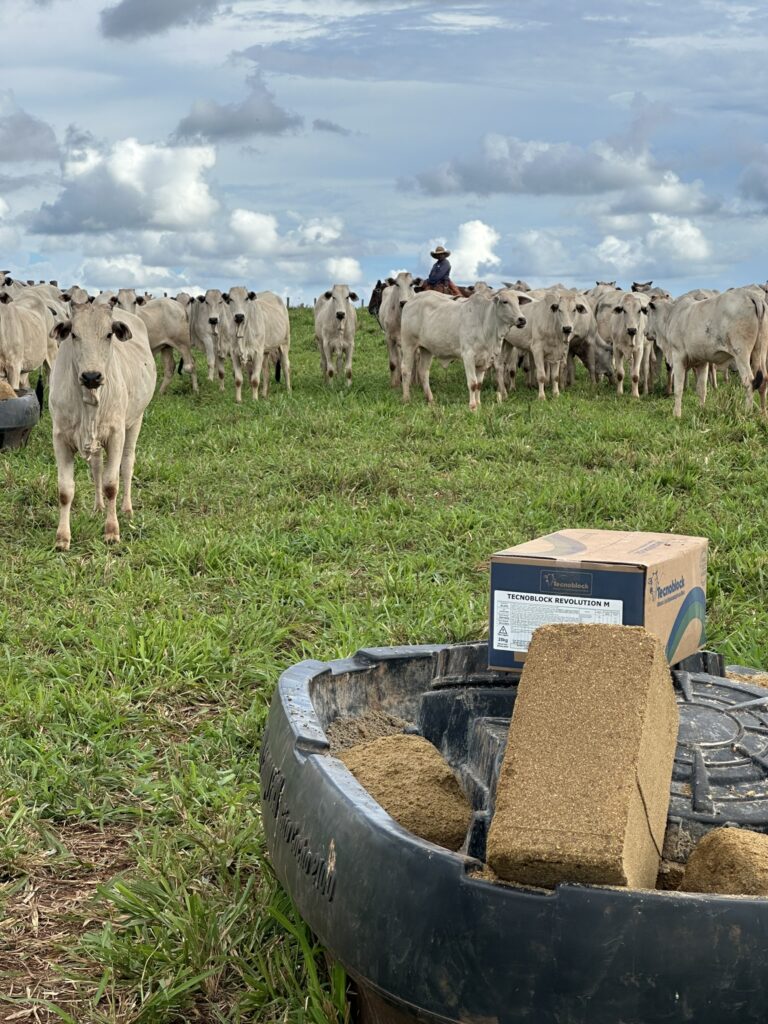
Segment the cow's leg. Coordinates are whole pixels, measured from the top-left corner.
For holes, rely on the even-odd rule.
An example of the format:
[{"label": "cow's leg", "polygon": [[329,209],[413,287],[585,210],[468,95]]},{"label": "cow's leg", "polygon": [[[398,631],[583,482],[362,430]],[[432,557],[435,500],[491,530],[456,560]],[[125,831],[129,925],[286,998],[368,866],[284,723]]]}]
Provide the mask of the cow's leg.
[{"label": "cow's leg", "polygon": [[291,368],[289,355],[290,347],[288,342],[278,348],[278,357],[281,364],[283,374],[285,381],[286,390],[289,394],[292,392],[291,373]]},{"label": "cow's leg", "polygon": [[494,362],[494,366],[496,381],[496,397],[499,402],[506,400],[508,393],[506,383],[506,374],[507,376],[505,353],[503,348]]},{"label": "cow's leg", "polygon": [[545,388],[547,381],[547,375],[543,355],[540,350],[535,350],[531,353],[532,361],[533,373],[538,384],[538,396],[539,400],[546,400]]},{"label": "cow's leg", "polygon": [[754,404],[754,394],[752,386],[753,376],[749,359],[742,356],[737,356],[734,360],[738,374],[745,392],[745,411],[749,414]]},{"label": "cow's leg", "polygon": [[551,361],[548,365],[548,369],[553,399],[559,396],[559,385],[561,361]]},{"label": "cow's leg", "polygon": [[191,348],[188,344],[179,345],[178,349],[182,358],[182,368],[184,373],[189,373],[191,377],[192,387],[193,393],[197,393],[199,389],[195,360],[192,353]]},{"label": "cow's leg", "polygon": [[173,349],[164,344],[160,349],[160,353],[164,368],[163,377],[159,390],[159,394],[164,394],[172,380],[175,372],[175,363],[173,355]]},{"label": "cow's leg", "polygon": [[101,448],[91,453],[88,457],[89,466],[94,487],[94,513],[104,511],[104,501],[102,487],[102,468],[103,464],[102,453]]},{"label": "cow's leg", "polygon": [[235,388],[235,400],[237,404],[241,404],[242,400],[242,387],[243,379],[242,366],[238,352],[233,348],[231,355]]},{"label": "cow's leg", "polygon": [[[258,400],[259,394],[259,387],[265,356],[263,348],[259,348],[250,362],[250,381],[253,400]],[[265,372],[269,372],[269,365],[267,365]]]},{"label": "cow's leg", "polygon": [[390,387],[397,388],[401,386],[401,371],[402,353],[396,338],[387,334],[387,345],[390,375]]},{"label": "cow's leg", "polygon": [[696,387],[697,394],[701,406],[705,406],[708,379],[710,374],[712,364],[705,364],[695,367]]},{"label": "cow's leg", "polygon": [[222,393],[225,389],[225,372],[226,374],[225,360],[218,352],[216,355],[216,371],[219,381],[219,388]]},{"label": "cow's leg", "polygon": [[319,351],[321,375],[326,383],[328,380],[328,366],[324,343],[321,338],[316,337],[316,341]]},{"label": "cow's leg", "polygon": [[329,343],[325,343],[326,380],[329,384],[333,383],[337,371],[334,362],[334,351]]},{"label": "cow's leg", "polygon": [[718,390],[717,370],[717,366],[713,363],[708,364],[709,378],[709,382],[714,390]]},{"label": "cow's leg", "polygon": [[20,367],[17,365],[12,365],[6,364],[6,375],[9,385],[15,390],[19,390],[21,386],[21,378]]},{"label": "cow's leg", "polygon": [[75,454],[71,447],[58,432],[54,430],[53,439],[54,450],[57,467],[59,503],[60,513],[56,537],[56,549],[65,551],[69,550],[71,538],[70,525],[70,513],[75,491],[74,464],[74,458]]},{"label": "cow's leg", "polygon": [[103,492],[106,500],[106,515],[104,535],[105,542],[109,544],[119,542],[120,534],[116,508],[119,480],[119,474],[125,446],[126,434],[125,426],[121,425],[109,436],[106,446],[106,456],[104,470]]},{"label": "cow's leg", "polygon": [[352,345],[348,345],[346,349],[345,357],[345,365],[344,370],[347,386],[350,387],[352,383],[352,364],[353,352],[354,350]]},{"label": "cow's leg", "polygon": [[476,412],[480,404],[480,391],[481,383],[478,381],[477,376],[474,356],[470,353],[466,353],[462,359],[464,365],[469,395],[469,407],[471,412]]},{"label": "cow's leg", "polygon": [[143,413],[135,424],[126,430],[120,466],[120,477],[123,489],[122,508],[122,513],[129,517],[133,514],[132,499],[132,481],[135,459],[135,449],[143,418]]},{"label": "cow's leg", "polygon": [[673,355],[672,376],[674,391],[674,405],[673,414],[676,418],[680,418],[682,414],[682,399],[685,386],[686,376],[686,369],[684,359],[680,355]]},{"label": "cow's leg", "polygon": [[[402,345],[402,359],[400,376],[402,387],[402,396],[404,404],[410,402],[410,389],[416,352],[416,347],[407,343]],[[422,376],[422,385],[423,383],[423,374]]]},{"label": "cow's leg", "polygon": [[631,396],[639,399],[640,395],[639,387],[644,351],[643,346],[634,350],[630,361],[631,383]]},{"label": "cow's leg", "polygon": [[647,340],[642,347],[640,361],[639,375],[642,386],[642,394],[647,395],[649,391],[650,359],[651,353],[651,344]]}]

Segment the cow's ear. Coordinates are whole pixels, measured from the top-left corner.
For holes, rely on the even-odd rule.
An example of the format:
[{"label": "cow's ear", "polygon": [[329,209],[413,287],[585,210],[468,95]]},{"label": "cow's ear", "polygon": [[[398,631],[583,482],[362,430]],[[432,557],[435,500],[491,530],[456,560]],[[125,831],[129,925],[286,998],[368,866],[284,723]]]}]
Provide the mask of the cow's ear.
[{"label": "cow's ear", "polygon": [[613,311],[615,314],[619,314],[623,312],[623,307],[621,306],[618,306],[614,307]]},{"label": "cow's ear", "polygon": [[95,299],[95,296],[88,296],[88,300],[87,298],[88,303],[94,303]]},{"label": "cow's ear", "polygon": [[420,277],[418,277],[413,281],[414,285],[420,285],[423,283],[423,279]]},{"label": "cow's ear", "polygon": [[349,297],[352,301],[358,301],[358,297],[357,293],[353,292],[350,292]]},{"label": "cow's ear", "polygon": [[328,300],[332,298],[332,292],[328,290],[324,292],[324,297]]},{"label": "cow's ear", "polygon": [[66,302],[70,302],[71,300],[71,294],[66,293],[62,293],[62,301]]},{"label": "cow's ear", "polygon": [[71,334],[72,324],[70,320],[67,320],[56,324],[55,323],[49,333],[49,337],[62,341]]},{"label": "cow's ear", "polygon": [[0,303],[7,304],[12,301],[12,297],[6,292],[0,293]]},{"label": "cow's ear", "polygon": [[652,301],[650,302],[649,303],[649,308],[653,310],[656,310],[657,307],[653,301]]},{"label": "cow's ear", "polygon": [[[109,300],[109,303],[112,308],[117,304],[119,300],[116,296],[111,296]],[[138,303],[138,298],[137,301]]]},{"label": "cow's ear", "polygon": [[255,300],[257,297],[257,293],[254,291],[249,291],[248,295],[248,299],[251,300]]},{"label": "cow's ear", "polygon": [[6,276],[5,279],[4,283],[7,284],[12,284],[13,282],[13,278],[9,276]]},{"label": "cow's ear", "polygon": [[581,304],[577,304],[575,308],[576,308],[576,311],[580,314],[584,314],[588,311],[587,310],[585,306]]},{"label": "cow's ear", "polygon": [[641,307],[641,312],[647,316],[648,312],[648,306],[643,306],[645,307]]},{"label": "cow's ear", "polygon": [[519,305],[522,305],[533,302],[532,298],[526,295],[518,295],[517,297]]},{"label": "cow's ear", "polygon": [[559,303],[554,303],[550,305],[550,308],[552,312],[556,312],[557,311],[559,307]]},{"label": "cow's ear", "polygon": [[205,299],[204,295],[198,295],[197,297],[197,301],[201,303],[203,303]]},{"label": "cow's ear", "polygon": [[386,281],[387,285],[392,286],[396,283],[394,278],[390,277],[386,279]]},{"label": "cow's ear", "polygon": [[138,305],[142,305],[146,303],[146,298],[143,296],[137,296],[136,301]]},{"label": "cow's ear", "polygon": [[132,338],[132,333],[128,325],[120,321],[116,320],[112,322],[112,332],[119,340],[124,342]]},{"label": "cow's ear", "polygon": [[229,293],[223,293],[222,296],[223,301],[230,305],[231,302],[231,297]]}]

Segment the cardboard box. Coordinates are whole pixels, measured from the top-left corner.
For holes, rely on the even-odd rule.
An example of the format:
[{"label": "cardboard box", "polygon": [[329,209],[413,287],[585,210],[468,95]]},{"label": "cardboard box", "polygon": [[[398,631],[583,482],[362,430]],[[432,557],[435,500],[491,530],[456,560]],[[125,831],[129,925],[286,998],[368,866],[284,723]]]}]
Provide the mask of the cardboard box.
[{"label": "cardboard box", "polygon": [[643,625],[661,639],[670,665],[698,651],[705,639],[707,539],[670,534],[575,529],[557,532],[493,554],[490,567],[491,599],[490,607],[489,668],[521,673],[533,630],[540,625],[558,623],[607,623],[617,625]]},{"label": "cardboard box", "polygon": [[658,637],[643,628],[605,625],[548,625],[535,631],[515,702],[506,750],[499,777],[487,849],[488,863],[498,876],[509,881],[549,887],[565,882],[654,888],[663,846],[679,720],[675,694],[663,647]]}]

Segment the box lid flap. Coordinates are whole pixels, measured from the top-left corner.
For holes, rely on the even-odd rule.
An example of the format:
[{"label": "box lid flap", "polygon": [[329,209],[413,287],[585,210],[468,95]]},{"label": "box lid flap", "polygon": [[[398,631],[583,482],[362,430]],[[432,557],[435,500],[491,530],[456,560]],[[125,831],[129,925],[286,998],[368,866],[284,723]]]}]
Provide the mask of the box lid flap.
[{"label": "box lid flap", "polygon": [[496,553],[496,555],[510,555],[559,561],[599,561],[605,563],[624,563],[647,567],[706,547],[709,541],[705,538],[671,534],[622,531],[565,529],[515,546]]}]

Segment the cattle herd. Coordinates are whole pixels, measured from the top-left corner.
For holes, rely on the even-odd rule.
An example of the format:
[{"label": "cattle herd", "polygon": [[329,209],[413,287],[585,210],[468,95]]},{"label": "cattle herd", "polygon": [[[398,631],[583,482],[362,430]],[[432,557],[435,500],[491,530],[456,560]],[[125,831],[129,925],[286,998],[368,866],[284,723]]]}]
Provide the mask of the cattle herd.
[{"label": "cattle herd", "polygon": [[[667,394],[674,392],[673,415],[680,417],[687,370],[694,369],[700,402],[705,401],[708,379],[717,386],[717,370],[736,370],[750,408],[757,390],[764,413],[768,383],[768,286],[749,285],[722,292],[695,290],[675,298],[650,283],[634,283],[628,292],[607,281],[586,292],[560,285],[531,290],[522,280],[495,290],[480,281],[459,298],[421,289],[422,282],[405,271],[377,283],[368,306],[386,337],[391,385],[409,402],[412,381],[418,381],[428,402],[433,401],[429,377],[432,360],[463,363],[472,411],[477,409],[486,372],[494,370],[498,400],[505,400],[521,368],[544,400],[548,384],[554,397],[574,380],[574,357],[584,362],[593,383],[606,376],[621,395],[628,363],[632,397],[648,391],[665,366]],[[95,509],[106,510],[105,541],[119,541],[116,505],[119,482],[123,487],[122,513],[131,514],[131,486],[136,440],[156,383],[155,354],[160,354],[164,371],[159,393],[167,390],[180,355],[179,369],[190,375],[192,390],[199,391],[192,349],[205,352],[209,380],[217,379],[224,390],[227,360],[232,364],[236,401],[240,403],[244,372],[254,399],[268,394],[271,365],[291,391],[289,314],[277,294],[234,287],[225,293],[211,288],[201,295],[155,298],[127,289],[91,296],[79,286],[62,291],[56,283],[18,282],[0,270],[0,385],[10,393],[27,385],[29,373],[44,366],[49,370],[49,401],[57,466],[60,516],[55,545],[62,551],[70,548],[70,512],[74,494],[74,456],[78,451],[89,463],[95,489]],[[322,374],[330,383],[336,375],[351,386],[358,296],[344,284],[335,284],[314,302],[315,336]]]}]

